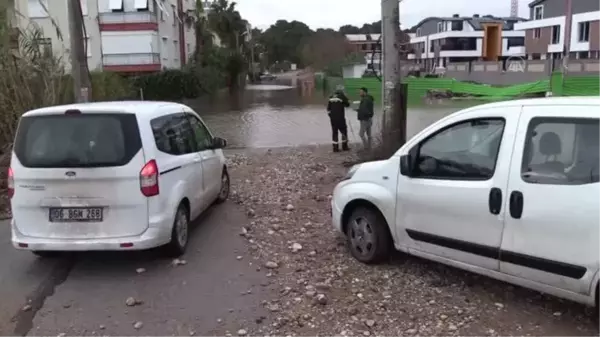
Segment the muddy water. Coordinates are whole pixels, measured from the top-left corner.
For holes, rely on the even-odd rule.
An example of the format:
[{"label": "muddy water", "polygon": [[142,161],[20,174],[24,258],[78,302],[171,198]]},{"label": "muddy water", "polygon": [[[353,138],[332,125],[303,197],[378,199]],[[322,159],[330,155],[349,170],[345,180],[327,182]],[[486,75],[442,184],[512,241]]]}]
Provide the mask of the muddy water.
[{"label": "muddy water", "polygon": [[[273,147],[324,144],[331,143],[331,129],[325,109],[326,99],[322,94],[314,93],[310,96],[302,96],[297,90],[284,87],[263,85],[252,87],[236,96],[224,95],[211,100],[199,100],[186,102],[202,116],[215,135],[226,138],[230,147]],[[408,138],[440,118],[475,103],[450,101],[431,104],[411,104],[408,110],[407,131]],[[347,108],[346,115],[349,126],[349,137],[351,141],[359,141],[358,133],[359,127],[355,111]],[[374,115],[381,117],[381,107],[377,106]],[[375,118],[374,131],[378,128],[380,118]]]}]

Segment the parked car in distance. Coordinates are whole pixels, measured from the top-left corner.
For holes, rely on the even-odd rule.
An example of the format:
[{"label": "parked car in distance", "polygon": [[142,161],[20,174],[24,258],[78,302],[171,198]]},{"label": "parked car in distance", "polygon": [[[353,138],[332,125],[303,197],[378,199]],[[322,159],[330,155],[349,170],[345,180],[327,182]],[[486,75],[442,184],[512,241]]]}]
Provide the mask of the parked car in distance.
[{"label": "parked car in distance", "polygon": [[46,255],[53,251],[120,250],[139,250],[163,246],[173,255],[181,255],[187,247],[189,234],[189,223],[215,202],[224,202],[228,196],[230,183],[222,148],[226,146],[226,140],[213,136],[200,117],[190,108],[179,103],[138,101],[120,102],[90,103],[47,107],[27,112],[21,117],[15,139],[8,176],[8,185],[13,217],[11,222],[13,246],[18,249],[30,250],[39,255]]},{"label": "parked car in distance", "polygon": [[367,263],[380,262],[393,249],[564,298],[590,305],[598,304],[600,192],[599,177],[599,114],[600,98],[571,97],[519,100],[481,105],[457,112],[434,123],[409,140],[389,159],[361,164],[352,168],[334,190],[331,203],[333,226],[346,236],[351,254],[358,260]]},{"label": "parked car in distance", "polygon": [[267,72],[263,72],[259,77],[261,81],[272,81],[276,79],[276,76]]}]

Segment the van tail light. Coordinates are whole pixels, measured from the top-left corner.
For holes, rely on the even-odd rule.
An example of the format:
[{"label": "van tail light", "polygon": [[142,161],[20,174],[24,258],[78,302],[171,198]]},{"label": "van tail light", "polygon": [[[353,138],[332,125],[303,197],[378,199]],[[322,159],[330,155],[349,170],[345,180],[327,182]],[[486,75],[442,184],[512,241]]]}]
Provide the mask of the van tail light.
[{"label": "van tail light", "polygon": [[155,160],[152,160],[147,163],[143,167],[140,172],[140,187],[141,191],[144,196],[149,197],[154,196],[159,194],[159,186],[158,179],[159,173],[157,164]]},{"label": "van tail light", "polygon": [[9,167],[8,169],[7,178],[7,187],[9,199],[13,197],[15,192],[14,179],[14,174],[12,168]]}]

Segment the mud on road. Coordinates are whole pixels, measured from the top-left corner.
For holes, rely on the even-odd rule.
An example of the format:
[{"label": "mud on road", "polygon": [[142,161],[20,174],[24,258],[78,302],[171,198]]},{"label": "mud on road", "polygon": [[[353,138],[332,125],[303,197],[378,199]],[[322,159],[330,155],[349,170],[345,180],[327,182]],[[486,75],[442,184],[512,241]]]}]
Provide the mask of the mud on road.
[{"label": "mud on road", "polygon": [[271,282],[272,296],[262,301],[262,306],[270,312],[268,323],[256,327],[251,333],[257,335],[533,335],[598,335],[598,328],[594,320],[592,310],[580,305],[417,258],[398,253],[393,255],[388,263],[377,266],[365,266],[351,258],[343,240],[334,231],[331,225],[329,209],[330,192],[347,171],[342,162],[354,159],[341,154],[330,154],[328,146],[260,151],[232,156],[232,175],[235,186],[234,199],[245,208],[248,215],[253,219],[248,226],[240,230],[254,256],[259,258]]}]

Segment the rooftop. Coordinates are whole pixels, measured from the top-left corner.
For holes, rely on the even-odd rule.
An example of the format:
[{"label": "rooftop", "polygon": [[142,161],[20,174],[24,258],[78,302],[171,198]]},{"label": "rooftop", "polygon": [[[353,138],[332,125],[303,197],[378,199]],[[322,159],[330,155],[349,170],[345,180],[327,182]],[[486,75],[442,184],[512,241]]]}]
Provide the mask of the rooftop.
[{"label": "rooftop", "polygon": [[503,25],[502,29],[512,29],[511,23],[514,23],[523,21],[527,21],[529,19],[518,17],[506,17],[489,15],[485,15],[481,16],[475,13],[473,16],[461,16],[456,14],[451,17],[428,17],[422,20],[417,24],[411,28],[411,31],[414,31],[423,24],[428,21],[434,20],[443,21],[466,21],[476,30],[483,30],[483,24],[488,23],[502,23]]}]

